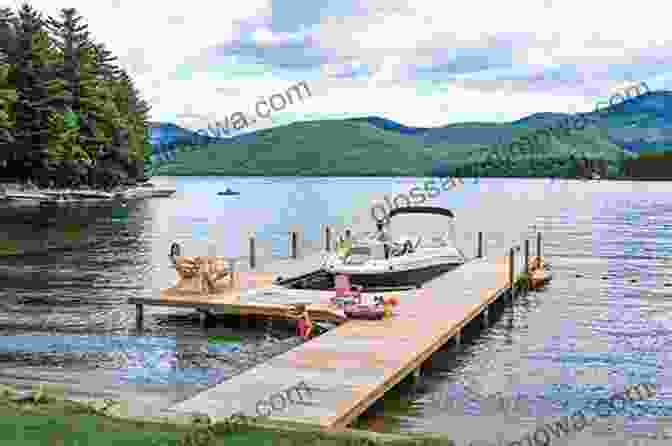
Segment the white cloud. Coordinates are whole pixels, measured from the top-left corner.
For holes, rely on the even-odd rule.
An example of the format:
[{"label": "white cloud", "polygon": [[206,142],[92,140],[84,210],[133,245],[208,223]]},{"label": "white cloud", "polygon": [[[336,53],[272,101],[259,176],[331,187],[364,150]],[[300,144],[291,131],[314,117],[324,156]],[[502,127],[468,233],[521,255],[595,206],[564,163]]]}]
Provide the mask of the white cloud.
[{"label": "white cloud", "polygon": [[[115,9],[113,2],[73,0],[66,6],[79,9],[96,40],[103,42],[119,58],[153,108],[152,120],[176,120],[176,114],[189,113],[201,115],[214,122],[239,111],[252,114],[257,100],[282,91],[305,79],[314,95],[284,112],[288,120],[301,116],[337,115],[346,112],[356,115],[380,114],[410,125],[444,125],[454,121],[515,119],[539,111],[575,112],[591,110],[595,99],[574,88],[584,82],[608,94],[619,84],[609,78],[610,65],[631,64],[643,55],[667,55],[670,51],[667,4],[647,1],[637,3],[601,0],[591,1],[565,0],[547,8],[539,0],[519,0],[514,4],[481,0],[457,3],[437,2],[433,0],[371,0],[351,7],[351,15],[325,16],[311,23],[297,11],[295,27],[273,27],[270,0],[247,0],[243,2],[191,1],[186,8],[181,2],[133,2],[119,0]],[[567,65],[577,65],[573,79],[554,82],[562,91],[536,92],[526,88],[528,80]],[[454,73],[437,73],[442,88],[428,87],[414,77],[416,68],[449,67],[455,62]],[[223,47],[234,45],[240,39],[256,44],[259,51],[237,55],[217,53]],[[261,58],[267,53],[279,57],[263,61],[248,73],[226,71],[225,67],[250,65],[249,54]],[[61,6],[50,0],[35,0],[30,3],[40,11],[56,17]],[[188,80],[171,80],[170,76],[183,62],[198,68]],[[321,59],[322,65],[289,72],[278,67],[313,63]],[[308,62],[300,57],[315,53],[321,57]],[[481,59],[499,68],[478,68]],[[254,128],[263,128],[274,121],[259,121]],[[283,122],[283,111],[273,115],[275,122]],[[305,52],[291,47],[305,41]],[[656,73],[661,83],[671,76]],[[17,4],[4,4],[16,9]]]}]

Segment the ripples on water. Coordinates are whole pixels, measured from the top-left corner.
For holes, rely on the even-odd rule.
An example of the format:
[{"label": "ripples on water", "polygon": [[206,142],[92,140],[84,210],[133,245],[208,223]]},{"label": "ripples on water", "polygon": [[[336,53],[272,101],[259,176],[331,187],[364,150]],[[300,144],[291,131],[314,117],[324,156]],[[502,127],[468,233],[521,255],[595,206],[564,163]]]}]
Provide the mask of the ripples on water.
[{"label": "ripples on water", "polygon": [[[152,296],[161,288],[175,282],[175,272],[170,267],[167,255],[169,244],[182,232],[188,240],[193,226],[188,220],[176,221],[173,206],[181,202],[161,199],[126,203],[45,207],[23,206],[0,206],[0,248],[5,256],[0,256],[0,359],[3,365],[0,380],[19,386],[26,385],[22,377],[29,376],[62,382],[89,379],[89,390],[99,387],[115,388],[119,384],[138,384],[211,386],[301,343],[287,325],[275,324],[272,330],[260,324],[244,326],[235,318],[224,318],[204,333],[193,310],[146,306],[143,333],[135,333],[135,308],[125,303],[132,296]],[[241,334],[240,342],[218,343],[209,342],[207,336]],[[204,210],[199,218],[207,220],[221,212],[222,208]],[[106,384],[95,378],[100,371],[106,372]],[[192,253],[199,248],[186,244]]]}]

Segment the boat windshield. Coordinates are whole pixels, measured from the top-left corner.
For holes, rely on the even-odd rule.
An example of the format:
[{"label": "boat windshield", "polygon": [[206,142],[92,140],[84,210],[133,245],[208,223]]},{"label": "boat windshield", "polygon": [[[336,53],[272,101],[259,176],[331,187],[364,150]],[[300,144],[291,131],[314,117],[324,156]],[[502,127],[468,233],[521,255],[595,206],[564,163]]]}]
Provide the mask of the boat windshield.
[{"label": "boat windshield", "polygon": [[384,249],[383,244],[371,244],[367,245],[362,245],[358,246],[356,245],[352,247],[348,261],[349,264],[360,264],[364,263],[369,260],[380,259],[384,259]]},{"label": "boat windshield", "polygon": [[[454,219],[443,215],[429,214],[421,214],[400,214],[393,217],[389,225],[388,232],[393,240],[403,242],[408,239],[416,246],[429,248],[436,248],[455,245],[456,239]],[[419,245],[417,239],[420,238]]]}]

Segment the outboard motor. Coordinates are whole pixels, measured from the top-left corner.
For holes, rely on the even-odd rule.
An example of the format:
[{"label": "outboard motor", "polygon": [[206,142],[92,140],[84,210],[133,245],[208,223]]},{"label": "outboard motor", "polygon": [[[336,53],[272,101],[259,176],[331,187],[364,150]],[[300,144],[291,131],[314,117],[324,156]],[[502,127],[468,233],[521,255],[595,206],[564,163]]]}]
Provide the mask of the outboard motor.
[{"label": "outboard motor", "polygon": [[179,256],[181,256],[181,248],[179,244],[175,242],[173,242],[170,247],[170,252],[169,257],[174,266],[176,266],[176,262],[175,258]]}]

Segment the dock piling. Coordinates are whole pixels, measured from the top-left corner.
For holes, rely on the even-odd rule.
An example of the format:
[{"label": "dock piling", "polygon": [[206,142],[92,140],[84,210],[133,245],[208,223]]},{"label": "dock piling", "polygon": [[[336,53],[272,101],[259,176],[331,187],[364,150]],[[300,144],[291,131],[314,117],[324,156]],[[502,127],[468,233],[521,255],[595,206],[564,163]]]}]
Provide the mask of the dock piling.
[{"label": "dock piling", "polygon": [[538,232],[537,235],[537,254],[538,258],[541,258],[542,253],[541,252],[541,232]]},{"label": "dock piling", "polygon": [[529,265],[529,238],[525,240],[524,248],[525,264],[524,262],[525,268],[525,273],[529,275],[530,270]]},{"label": "dock piling", "polygon": [[291,232],[290,233],[290,256],[293,260],[298,258],[298,253],[297,232],[293,231]]},{"label": "dock piling", "polygon": [[142,330],[143,326],[143,305],[141,304],[136,304],[136,327],[138,331]]},{"label": "dock piling", "polygon": [[453,337],[453,338],[455,341],[455,347],[458,348],[461,346],[461,331],[457,331]]},{"label": "dock piling", "polygon": [[477,257],[480,258],[484,257],[483,256],[483,232],[479,231],[478,234],[478,242],[477,249],[478,247],[477,253],[478,253]]},{"label": "dock piling", "polygon": [[514,248],[510,248],[509,255],[509,278],[510,294],[512,300],[514,297],[515,292],[514,287]]},{"label": "dock piling", "polygon": [[255,239],[254,237],[250,237],[249,241],[250,257],[250,268],[253,269],[256,267],[255,244]]},{"label": "dock piling", "polygon": [[326,252],[330,252],[331,246],[331,233],[330,228],[331,227],[327,226],[325,228],[325,248]]},{"label": "dock piling", "polygon": [[229,263],[230,265],[230,273],[231,277],[230,282],[230,286],[232,289],[236,287],[236,259],[230,259]]},{"label": "dock piling", "polygon": [[482,313],[482,322],[483,328],[488,328],[489,324],[489,309],[487,305],[486,305],[483,310]]}]

